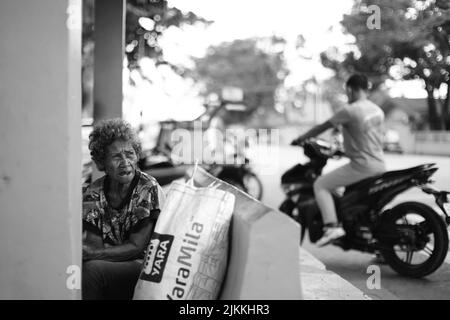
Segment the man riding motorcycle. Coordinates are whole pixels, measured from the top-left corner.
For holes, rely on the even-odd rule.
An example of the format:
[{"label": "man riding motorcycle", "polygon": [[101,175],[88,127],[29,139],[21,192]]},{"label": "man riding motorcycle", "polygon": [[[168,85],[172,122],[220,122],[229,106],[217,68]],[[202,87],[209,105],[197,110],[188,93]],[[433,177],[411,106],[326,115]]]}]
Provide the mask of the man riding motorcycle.
[{"label": "man riding motorcycle", "polygon": [[349,104],[341,108],[328,120],[321,124],[316,126],[293,141],[290,145],[301,145],[305,140],[317,136],[331,128],[341,126],[344,139],[343,143],[346,156],[350,159],[350,163],[338,168],[333,171],[319,177],[314,184],[314,193],[324,221],[324,235],[317,242],[317,246],[324,246],[345,235],[345,231],[338,222],[335,205],[331,193],[339,187],[344,187],[368,177],[382,173],[386,171],[384,160],[383,147],[384,125],[384,114],[381,108],[368,99],[368,79],[365,75],[355,74],[348,79],[345,86]]}]

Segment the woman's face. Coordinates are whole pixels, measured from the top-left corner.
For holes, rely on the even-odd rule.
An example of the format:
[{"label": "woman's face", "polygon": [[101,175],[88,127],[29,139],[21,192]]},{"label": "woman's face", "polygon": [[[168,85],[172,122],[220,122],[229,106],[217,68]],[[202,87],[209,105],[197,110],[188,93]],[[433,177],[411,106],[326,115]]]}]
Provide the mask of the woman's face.
[{"label": "woman's face", "polygon": [[105,173],[113,180],[121,184],[126,184],[130,183],[133,179],[135,175],[135,171],[137,166],[138,158],[134,149],[131,142],[122,140],[117,140],[110,144],[107,148],[106,152],[105,165]]}]

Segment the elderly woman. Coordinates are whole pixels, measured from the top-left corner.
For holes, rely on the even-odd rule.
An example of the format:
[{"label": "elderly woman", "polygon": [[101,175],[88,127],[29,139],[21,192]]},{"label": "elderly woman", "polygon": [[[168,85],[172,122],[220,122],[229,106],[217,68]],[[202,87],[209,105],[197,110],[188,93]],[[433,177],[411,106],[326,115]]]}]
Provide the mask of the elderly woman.
[{"label": "elderly woman", "polygon": [[136,134],[128,123],[120,119],[113,119],[98,123],[90,135],[89,149],[93,160],[100,171],[104,171],[105,175],[92,183],[83,193],[83,268],[82,291],[83,299],[131,299],[140,273],[143,256],[151,235],[156,220],[160,212],[164,196],[161,188],[154,178],[140,171],[137,166],[140,153],[140,144]]}]

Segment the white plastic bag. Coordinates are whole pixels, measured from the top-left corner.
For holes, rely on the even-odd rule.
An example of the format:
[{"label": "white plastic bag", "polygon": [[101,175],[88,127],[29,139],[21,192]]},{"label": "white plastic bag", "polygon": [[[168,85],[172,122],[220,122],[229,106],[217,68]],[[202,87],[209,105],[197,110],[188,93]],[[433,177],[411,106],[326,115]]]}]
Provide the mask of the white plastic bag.
[{"label": "white plastic bag", "polygon": [[188,300],[212,300],[217,299],[226,272],[228,249],[228,233],[232,214],[234,209],[235,197],[232,193],[211,187],[203,188],[195,188],[191,180],[187,183],[174,181],[169,189],[166,200],[156,224],[155,229],[149,244],[141,273],[135,288],[134,299],[139,300],[169,299]]}]

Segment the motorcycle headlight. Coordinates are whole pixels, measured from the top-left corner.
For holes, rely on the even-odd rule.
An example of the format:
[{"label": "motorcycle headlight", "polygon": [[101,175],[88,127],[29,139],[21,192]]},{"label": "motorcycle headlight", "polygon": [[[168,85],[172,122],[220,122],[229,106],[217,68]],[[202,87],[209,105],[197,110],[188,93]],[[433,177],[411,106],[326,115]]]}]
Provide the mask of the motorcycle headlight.
[{"label": "motorcycle headlight", "polygon": [[291,183],[289,184],[282,184],[282,188],[283,192],[287,194],[290,193],[294,192],[294,191],[303,189],[308,187],[309,186],[308,184],[300,183]]},{"label": "motorcycle headlight", "polygon": [[287,194],[290,190],[290,185],[288,184],[282,184],[282,189],[285,194]]},{"label": "motorcycle headlight", "polygon": [[291,197],[291,198],[294,203],[297,203],[298,199],[299,201],[300,196],[301,195],[297,194]]}]

